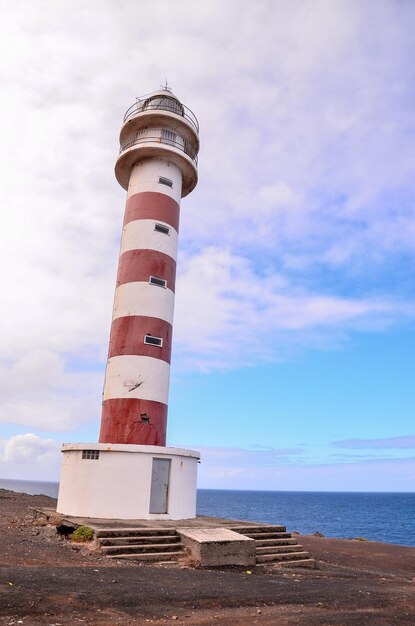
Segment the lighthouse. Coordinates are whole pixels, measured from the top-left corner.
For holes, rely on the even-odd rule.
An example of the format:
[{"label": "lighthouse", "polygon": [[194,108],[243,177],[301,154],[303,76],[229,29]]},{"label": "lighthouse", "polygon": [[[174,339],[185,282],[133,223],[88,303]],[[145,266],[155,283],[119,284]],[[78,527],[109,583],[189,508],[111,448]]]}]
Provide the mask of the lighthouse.
[{"label": "lighthouse", "polygon": [[100,442],[165,446],[172,337],[180,200],[193,190],[197,183],[198,125],[196,118],[168,89],[163,89],[134,104],[126,113],[120,135],[120,153],[115,166],[116,178],[127,194],[110,339],[109,353],[104,386]]},{"label": "lighthouse", "polygon": [[99,443],[63,444],[63,460],[57,511],[69,515],[117,519],[184,519],[196,517],[196,478],[199,455],[196,451],[166,447],[166,436],[179,223],[181,199],[189,194],[197,185],[197,157],[199,149],[199,128],[196,116],[166,87],[137,100],[126,112],[120,131],[120,148],[115,167],[116,180],[128,192],[123,222],[107,364],[105,373]]}]

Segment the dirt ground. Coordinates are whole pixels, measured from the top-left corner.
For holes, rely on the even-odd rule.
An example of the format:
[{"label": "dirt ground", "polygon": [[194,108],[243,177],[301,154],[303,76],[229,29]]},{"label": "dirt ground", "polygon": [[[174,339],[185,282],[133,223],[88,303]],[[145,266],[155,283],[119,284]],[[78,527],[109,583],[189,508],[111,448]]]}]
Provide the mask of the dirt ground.
[{"label": "dirt ground", "polygon": [[318,569],[280,569],[276,567],[197,569],[184,565],[142,565],[138,563],[110,560],[91,550],[58,537],[54,526],[35,522],[29,513],[28,506],[53,506],[55,501],[45,496],[32,496],[0,490],[0,624],[10,626],[20,624],[57,626],[83,624],[102,626],[117,624],[134,625],[155,624],[246,626],[257,624],[264,626],[300,625],[315,626],[415,626],[415,549],[377,543],[299,536],[299,540],[318,561]]}]

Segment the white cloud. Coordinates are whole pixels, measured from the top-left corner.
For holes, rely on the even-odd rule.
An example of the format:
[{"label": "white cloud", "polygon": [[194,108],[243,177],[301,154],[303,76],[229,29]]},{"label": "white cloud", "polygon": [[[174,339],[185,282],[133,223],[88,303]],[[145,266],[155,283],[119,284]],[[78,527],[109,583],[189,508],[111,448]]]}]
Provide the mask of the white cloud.
[{"label": "white cloud", "polygon": [[406,436],[383,438],[375,438],[369,439],[355,438],[342,440],[333,442],[332,445],[340,448],[361,449],[415,449],[415,435],[404,435]]},{"label": "white cloud", "polygon": [[13,436],[7,442],[4,447],[2,457],[4,461],[16,463],[39,462],[43,462],[48,459],[50,454],[55,455],[58,448],[57,443],[51,439],[42,439],[37,435],[30,433]]},{"label": "white cloud", "polygon": [[246,258],[235,256],[228,251],[216,248],[207,248],[203,252],[188,259],[183,259],[182,270],[177,286],[175,344],[179,367],[224,368],[237,364],[242,367],[256,361],[282,358],[300,345],[330,346],[330,342],[337,339],[338,329],[361,329],[390,323],[396,317],[405,314],[405,305],[381,299],[350,299],[309,292],[292,284],[284,277],[272,273],[258,274]]},{"label": "white cloud", "polygon": [[[259,450],[216,448],[196,448],[201,450],[201,464],[199,469],[198,484],[199,488],[233,489],[289,491],[385,491],[413,491],[414,458],[369,458],[341,459],[336,462],[331,461],[317,462],[311,458],[307,451],[285,450]],[[378,483],[381,475],[382,483]]]},{"label": "white cloud", "polygon": [[0,368],[0,392],[2,400],[0,407],[0,423],[18,424],[38,428],[61,431],[70,429],[99,417],[100,397],[102,385],[102,373],[86,372],[81,373],[64,371],[64,359],[56,353],[44,350],[35,350],[27,352],[15,362],[3,364]]},{"label": "white cloud", "polygon": [[60,455],[60,450],[61,444],[51,439],[44,439],[32,433],[27,433],[10,437],[9,439],[0,441],[0,471],[3,478],[11,477],[32,480],[57,480],[59,475]]}]

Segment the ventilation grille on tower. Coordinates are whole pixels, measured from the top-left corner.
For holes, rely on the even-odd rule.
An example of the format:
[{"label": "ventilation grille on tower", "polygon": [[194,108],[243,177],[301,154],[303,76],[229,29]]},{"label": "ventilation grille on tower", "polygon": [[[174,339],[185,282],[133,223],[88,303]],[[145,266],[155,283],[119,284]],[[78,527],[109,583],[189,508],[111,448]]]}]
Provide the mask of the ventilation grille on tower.
[{"label": "ventilation grille on tower", "polygon": [[83,450],[82,453],[82,459],[87,460],[98,460],[99,458],[99,450]]}]

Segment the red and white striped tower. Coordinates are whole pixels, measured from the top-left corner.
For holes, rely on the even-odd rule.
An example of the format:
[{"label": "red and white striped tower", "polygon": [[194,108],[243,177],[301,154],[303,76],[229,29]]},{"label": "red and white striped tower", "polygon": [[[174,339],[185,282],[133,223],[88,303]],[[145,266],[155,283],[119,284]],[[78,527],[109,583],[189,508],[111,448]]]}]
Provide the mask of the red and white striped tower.
[{"label": "red and white striped tower", "polygon": [[103,403],[99,443],[138,444],[165,446],[170,367],[180,200],[191,192],[197,184],[198,122],[194,114],[177,99],[167,87],[139,100],[126,112],[120,135],[120,151],[115,168],[116,177],[121,186],[128,191],[122,236],[108,357],[103,396]]},{"label": "red and white striped tower", "polygon": [[197,183],[198,123],[194,115],[166,88],[137,101],[126,113],[120,135],[120,151],[115,168],[116,179],[127,192],[127,197],[110,338],[109,354],[105,378],[99,443],[69,443],[62,446],[63,459],[57,509],[62,514],[93,518],[120,519],[187,519],[196,517],[197,464],[201,456],[197,451],[165,447],[179,218],[180,200],[194,189]]}]

